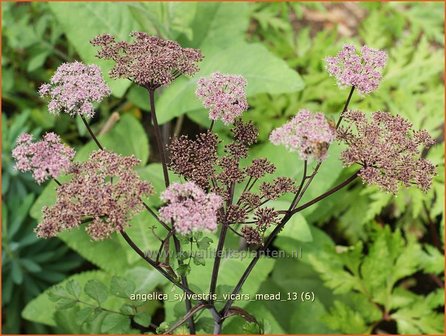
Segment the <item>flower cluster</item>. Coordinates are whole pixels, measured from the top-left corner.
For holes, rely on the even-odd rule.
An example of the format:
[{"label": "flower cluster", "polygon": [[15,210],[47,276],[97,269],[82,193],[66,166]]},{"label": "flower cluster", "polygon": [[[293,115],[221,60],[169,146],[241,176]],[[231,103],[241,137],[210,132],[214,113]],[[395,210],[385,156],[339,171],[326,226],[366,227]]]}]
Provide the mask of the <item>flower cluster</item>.
[{"label": "flower cluster", "polygon": [[110,95],[111,91],[104,81],[99,67],[95,65],[88,65],[78,62],[66,63],[59,66],[51,79],[49,84],[43,84],[39,90],[39,94],[43,97],[49,96],[50,100],[48,107],[49,113],[58,114],[61,112],[65,112],[72,116],[79,115],[87,117],[93,117],[94,113],[94,108],[93,103],[102,101],[106,97]]},{"label": "flower cluster", "polygon": [[90,42],[95,46],[101,47],[97,55],[99,58],[112,60],[116,62],[109,75],[113,78],[126,78],[142,86],[154,88],[167,85],[182,74],[191,75],[195,74],[198,70],[197,63],[202,60],[203,56],[199,50],[190,48],[182,48],[177,42],[163,39],[143,32],[134,32],[129,35],[133,38],[133,42],[120,41],[116,41],[115,37],[108,34],[99,35]]},{"label": "flower cluster", "polygon": [[173,139],[169,146],[170,158],[169,167],[176,173],[191,181],[193,181],[201,187],[205,189],[209,187],[210,179],[214,176],[215,166],[217,159],[217,151],[218,139],[216,135],[210,132],[198,134],[195,140],[190,139],[184,135]]},{"label": "flower cluster", "polygon": [[359,175],[366,183],[379,185],[384,190],[394,193],[398,191],[400,183],[405,186],[416,185],[424,191],[428,190],[435,172],[435,165],[420,156],[423,147],[429,147],[435,143],[426,131],[414,131],[410,122],[399,116],[393,116],[386,112],[374,112],[371,118],[367,118],[363,112],[357,111],[348,111],[343,118],[352,124],[347,128],[339,128],[337,137],[349,146],[341,155],[342,162],[347,166],[357,163],[362,166]]},{"label": "flower cluster", "polygon": [[184,235],[196,231],[215,231],[217,227],[217,211],[223,204],[221,197],[213,193],[207,193],[193,182],[187,182],[183,184],[173,183],[161,194],[161,199],[168,203],[159,209],[160,218],[164,221],[168,221],[173,220],[175,230],[179,233]]},{"label": "flower cluster", "polygon": [[264,242],[263,241],[262,237],[258,230],[250,226],[245,226],[241,229],[241,233],[243,237],[247,244],[252,245],[260,245]]},{"label": "flower cluster", "polygon": [[246,87],[247,83],[244,77],[239,75],[228,75],[217,72],[208,77],[199,79],[197,87],[196,94],[202,101],[205,108],[209,109],[209,117],[213,120],[222,120],[224,124],[232,124],[236,118],[248,109],[248,105],[246,95]]},{"label": "flower cluster", "polygon": [[274,200],[279,198],[287,193],[294,193],[297,189],[294,180],[288,177],[277,177],[271,182],[263,182],[260,186],[261,195],[262,199],[269,200]]},{"label": "flower cluster", "polygon": [[246,146],[250,146],[256,143],[259,133],[253,122],[249,121],[244,123],[240,118],[235,120],[233,128],[231,130],[233,134],[234,139],[238,142]]},{"label": "flower cluster", "polygon": [[142,209],[141,197],[153,193],[153,188],[148,182],[142,181],[133,169],[140,161],[133,156],[123,156],[107,151],[96,151],[91,154],[90,159],[83,163],[74,164],[70,169],[72,179],[57,188],[57,200],[54,206],[43,208],[43,219],[36,229],[38,236],[46,238],[56,236],[60,231],[76,228],[84,222],[89,222],[86,230],[93,240],[99,240],[109,237],[111,233],[124,230],[132,216]]},{"label": "flower cluster", "polygon": [[303,161],[312,158],[319,161],[326,159],[327,151],[329,144],[335,140],[336,136],[335,128],[330,124],[322,113],[312,113],[308,110],[302,109],[298,113],[292,120],[273,131],[270,136],[270,141],[276,145],[285,145],[287,149],[298,152]]},{"label": "flower cluster", "polygon": [[25,133],[20,136],[17,140],[17,145],[12,152],[12,156],[16,161],[15,168],[20,171],[24,172],[31,171],[34,179],[39,184],[50,178],[56,178],[68,169],[76,152],[70,147],[61,143],[60,137],[53,132],[44,134],[42,141],[32,142],[32,135]]},{"label": "flower cluster", "polygon": [[330,75],[335,77],[339,86],[354,86],[361,94],[367,94],[377,89],[382,78],[381,72],[387,61],[387,55],[385,51],[374,49],[367,46],[362,47],[359,54],[354,46],[347,44],[343,48],[335,57],[328,57],[325,59],[327,71],[328,71]]}]

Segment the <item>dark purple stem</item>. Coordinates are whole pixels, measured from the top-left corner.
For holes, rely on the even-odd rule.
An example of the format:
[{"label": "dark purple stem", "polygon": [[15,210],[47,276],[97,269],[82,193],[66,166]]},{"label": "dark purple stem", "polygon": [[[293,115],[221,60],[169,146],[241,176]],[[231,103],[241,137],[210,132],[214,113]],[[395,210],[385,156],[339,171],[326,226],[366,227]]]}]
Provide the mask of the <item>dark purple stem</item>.
[{"label": "dark purple stem", "polygon": [[89,133],[92,138],[98,147],[102,150],[104,150],[103,146],[101,144],[90,127],[87,121],[86,120],[82,115],[81,118]]},{"label": "dark purple stem", "polygon": [[155,107],[155,100],[154,96],[156,90],[148,88],[151,113],[151,118],[154,128],[155,137],[160,155],[163,171],[166,188],[170,185],[169,178],[167,164],[165,149],[163,145],[160,129],[157,119]]},{"label": "dark purple stem", "polygon": [[[167,163],[166,153],[158,122],[157,119],[155,105],[155,89],[150,87],[148,88],[151,114],[151,119],[153,124],[156,142],[159,151],[162,164],[165,185],[167,188],[170,184]],[[181,245],[177,237],[173,233],[173,238],[175,250],[178,256],[181,251]],[[195,325],[192,315],[188,320],[188,324],[190,333],[195,335]],[[190,299],[186,297],[185,302],[187,313],[192,309],[192,304]],[[187,277],[183,274],[181,277],[181,282],[184,287],[189,288]],[[178,259],[177,261],[179,266],[183,265],[182,261]]]},{"label": "dark purple stem", "polygon": [[[281,222],[268,237],[264,245],[256,251],[256,255],[252,260],[245,271],[241,278],[232,292],[233,296],[239,293],[244,283],[250,274],[262,254],[269,246],[285,225],[296,212],[293,212],[295,207],[299,203],[318,171],[322,163],[322,161],[317,164],[317,165],[309,177],[306,176],[306,165],[304,168],[304,173],[300,187],[289,209],[286,213]],[[314,200],[307,203],[307,207],[319,201],[335,192],[345,186],[357,177],[358,171],[353,176],[347,179],[348,183],[344,182],[334,188],[319,196],[317,201],[313,202]],[[347,98],[346,102],[340,115],[340,117],[336,125],[336,129],[338,128],[342,120],[344,114],[347,110],[355,88],[352,87]],[[221,312],[221,316],[225,316],[235,300],[231,299],[227,301],[227,302]],[[304,209],[304,205],[300,207],[300,211]]]}]

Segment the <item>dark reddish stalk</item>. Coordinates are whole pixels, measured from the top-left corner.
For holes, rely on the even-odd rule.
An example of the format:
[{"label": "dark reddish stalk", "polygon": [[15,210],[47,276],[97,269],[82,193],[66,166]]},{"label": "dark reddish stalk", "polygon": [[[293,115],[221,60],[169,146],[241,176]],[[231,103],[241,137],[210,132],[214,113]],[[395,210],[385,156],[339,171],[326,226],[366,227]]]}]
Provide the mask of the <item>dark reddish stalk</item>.
[{"label": "dark reddish stalk", "polygon": [[344,113],[347,111],[348,107],[355,89],[355,88],[356,87],[352,86],[345,104],[343,109],[341,113],[338,121],[336,125],[336,129],[337,129],[342,121]]},{"label": "dark reddish stalk", "polygon": [[[155,105],[155,89],[150,87],[148,88],[149,96],[151,119],[153,124],[156,142],[160,155],[162,166],[165,184],[167,188],[170,184],[167,163],[166,153],[165,149],[161,135],[160,128],[157,119]],[[178,255],[181,251],[181,245],[177,237],[173,233],[173,238],[175,250]],[[195,334],[195,324],[192,315],[188,320],[189,330],[191,334]],[[190,299],[186,298],[185,302],[187,313],[192,309],[192,304]],[[189,287],[187,278],[185,275],[181,275],[181,281],[182,285],[188,288]],[[182,266],[183,264],[182,260],[177,260],[179,266]]]},{"label": "dark reddish stalk", "polygon": [[[358,172],[357,172],[340,184],[321,195],[317,197],[311,201],[292,211],[287,211],[280,224],[276,226],[276,227],[267,239],[265,243],[261,248],[257,249],[256,254],[250,263],[236,286],[232,292],[232,296],[238,294],[247,278],[258,261],[277,235],[278,235],[285,225],[291,218],[294,214],[312,205],[329,196],[347,185],[353,181],[358,176]],[[235,300],[231,299],[226,303],[221,313],[224,317],[226,313],[232,305]]]},{"label": "dark reddish stalk", "polygon": [[155,107],[155,97],[154,99],[155,90],[148,88],[150,105],[151,113],[151,118],[154,128],[155,137],[160,155],[163,171],[165,183],[166,187],[168,187],[170,183],[169,179],[165,149],[163,145],[160,129],[157,119]]},{"label": "dark reddish stalk", "polygon": [[351,176],[347,179],[338,185],[334,187],[328,191],[324,193],[310,201],[292,210],[290,213],[292,215],[301,211],[320,201],[338,191],[352,182],[358,177],[359,171],[357,171]]},{"label": "dark reddish stalk", "polygon": [[103,146],[101,144],[90,127],[87,121],[86,120],[82,115],[81,118],[89,133],[92,138],[98,147],[102,150],[104,150]]},{"label": "dark reddish stalk", "polygon": [[[216,252],[213,268],[211,276],[210,289],[210,296],[212,297],[213,294],[215,294],[216,290],[218,275],[221,261],[222,253],[226,237],[229,224],[225,218],[222,228],[220,232],[219,239],[217,247]],[[230,186],[230,196],[227,202],[227,210],[226,217],[233,200],[234,192],[234,182],[232,182]],[[212,302],[212,298],[210,301]]]},{"label": "dark reddish stalk", "polygon": [[[133,241],[124,231],[120,232],[124,239],[133,250],[143,259],[153,267],[159,272],[167,279],[179,288],[185,292],[191,295],[195,294],[194,293],[191,289],[178,282],[166,271],[161,267],[153,260],[147,256],[145,254]],[[206,303],[203,300],[203,302],[199,301],[202,303]]]},{"label": "dark reddish stalk", "polygon": [[[266,240],[265,244],[256,251],[256,256],[251,261],[241,278],[232,292],[232,296],[239,293],[244,283],[250,274],[262,254],[269,246],[285,225],[296,212],[293,212],[294,208],[300,201],[316,175],[322,163],[322,161],[317,164],[317,165],[310,176],[306,176],[306,170],[304,166],[304,173],[300,187],[289,209],[285,214],[280,224],[276,226],[276,227]],[[345,186],[356,178],[358,173],[358,172],[348,179],[348,183],[344,182],[320,196],[318,201],[330,195]],[[347,98],[346,102],[340,115],[340,117],[336,125],[336,129],[338,128],[342,120],[344,114],[347,110],[355,88],[352,87]],[[233,304],[234,300],[230,298],[227,302],[221,312],[222,317],[226,314]],[[313,202],[314,200],[306,203],[307,207],[317,202]],[[218,328],[216,323],[215,328],[221,331],[221,324]],[[332,191],[333,189],[337,190]]]},{"label": "dark reddish stalk", "polygon": [[[187,293],[193,293],[190,289],[187,280],[183,275],[181,278],[181,284],[179,285],[176,280],[171,278],[169,274],[154,261],[147,257],[131,239],[125,232],[121,232],[124,238],[131,248],[140,255],[140,256],[177,286]],[[152,111],[151,112],[152,118],[155,128],[155,132],[163,164],[163,169],[166,186],[170,185],[169,184],[166,161],[165,160],[165,155],[162,146],[159,128],[156,117],[154,106],[154,91],[149,90],[149,93]],[[99,148],[103,151],[103,147],[88,124],[84,117],[81,117],[89,133]],[[149,213],[163,225],[167,230],[173,230],[159,220],[154,211],[143,202],[146,209]],[[190,333],[195,334],[195,328],[193,320],[189,320]],[[180,244],[177,238],[174,235],[174,240],[177,253],[179,253]],[[189,311],[192,307],[190,299],[186,299],[186,307]]]}]

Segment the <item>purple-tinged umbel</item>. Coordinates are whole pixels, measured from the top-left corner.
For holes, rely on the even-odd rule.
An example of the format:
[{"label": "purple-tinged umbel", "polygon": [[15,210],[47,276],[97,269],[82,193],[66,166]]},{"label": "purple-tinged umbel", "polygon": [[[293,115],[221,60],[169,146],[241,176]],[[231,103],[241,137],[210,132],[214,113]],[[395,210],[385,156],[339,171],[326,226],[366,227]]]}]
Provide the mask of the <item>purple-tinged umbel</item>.
[{"label": "purple-tinged umbel", "polygon": [[129,226],[129,222],[134,215],[143,209],[143,205],[141,201],[141,196],[147,196],[153,193],[153,188],[150,183],[143,181],[133,169],[140,161],[133,156],[124,156],[106,151],[100,150],[92,153],[90,157],[86,162],[73,164],[70,169],[71,180],[60,185],[57,190],[57,199],[55,205],[43,208],[43,219],[37,228],[37,236],[45,238],[53,237],[62,231],[76,228],[84,222],[89,222],[86,230],[93,240],[101,240],[109,237],[112,233],[121,231]]},{"label": "purple-tinged umbel", "polygon": [[362,94],[369,94],[377,89],[382,79],[382,70],[386,64],[387,60],[387,55],[385,51],[374,49],[367,46],[363,46],[359,54],[353,45],[346,44],[340,52],[335,57],[327,57],[325,60],[327,70],[331,76],[335,77],[340,87],[354,87]]},{"label": "purple-tinged umbel", "polygon": [[296,116],[290,121],[272,132],[270,136],[270,141],[277,146],[281,144],[291,151],[297,151],[301,159],[306,160],[313,158],[318,161],[323,161],[326,157],[329,144],[335,140],[336,134],[334,127],[330,124],[322,113],[312,113],[307,110],[300,110]]},{"label": "purple-tinged umbel", "polygon": [[341,154],[341,158],[345,165],[349,166],[356,163],[362,166],[359,175],[364,181],[370,184],[375,184],[387,191],[394,193],[398,191],[400,183],[407,187],[415,185],[424,191],[429,190],[435,171],[435,166],[429,161],[421,157],[421,149],[432,146],[435,142],[425,130],[414,131],[410,122],[400,116],[393,116],[386,112],[376,112],[369,118],[361,111],[350,111],[345,114],[344,121],[351,122],[351,126],[341,127],[338,131],[338,138],[347,144],[348,148]]},{"label": "purple-tinged umbel", "polygon": [[167,222],[173,220],[175,231],[181,234],[186,234],[197,231],[215,231],[217,228],[217,210],[222,206],[223,202],[221,197],[213,193],[207,193],[193,182],[187,182],[183,184],[173,183],[161,194],[161,199],[168,203],[159,209],[159,213],[161,219]]},{"label": "purple-tinged umbel", "polygon": [[94,113],[94,108],[93,103],[98,103],[111,94],[110,89],[104,81],[99,67],[95,65],[88,65],[78,62],[66,63],[59,66],[51,79],[49,84],[43,84],[39,90],[39,94],[43,97],[48,97],[51,99],[48,105],[48,109],[50,113],[57,114],[64,112],[72,116],[80,115],[86,117],[93,117]]},{"label": "purple-tinged umbel", "polygon": [[91,42],[94,46],[100,47],[96,57],[103,59],[112,60],[116,63],[110,72],[110,77],[115,78],[126,78],[148,89],[154,90],[159,87],[168,85],[175,79],[183,74],[191,76],[198,71],[198,63],[204,58],[198,49],[186,48],[181,47],[177,42],[163,39],[143,32],[134,32],[129,35],[133,38],[132,42],[121,41],[117,42],[114,36],[107,34],[100,35],[94,38]]},{"label": "purple-tinged umbel", "polygon": [[56,178],[61,174],[67,171],[75,154],[74,149],[62,143],[60,137],[53,132],[44,134],[42,141],[32,142],[32,135],[25,133],[20,136],[17,140],[17,144],[11,154],[16,161],[15,168],[20,171],[25,172],[30,171],[35,181],[39,184],[50,178]]},{"label": "purple-tinged umbel", "polygon": [[240,117],[244,111],[248,110],[248,105],[246,95],[246,87],[247,83],[245,77],[238,75],[233,75],[223,74],[216,72],[206,78],[202,78],[198,80],[196,94],[198,98],[200,98],[205,108],[209,109],[209,118],[214,121],[217,120],[221,120],[225,124],[232,124],[236,118]]}]

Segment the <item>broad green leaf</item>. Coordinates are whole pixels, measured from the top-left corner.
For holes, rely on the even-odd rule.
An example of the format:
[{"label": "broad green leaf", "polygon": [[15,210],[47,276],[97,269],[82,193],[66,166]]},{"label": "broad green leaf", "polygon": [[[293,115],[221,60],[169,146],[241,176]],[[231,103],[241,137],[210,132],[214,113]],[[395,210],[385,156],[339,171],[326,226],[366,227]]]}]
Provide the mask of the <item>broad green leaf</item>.
[{"label": "broad green leaf", "polygon": [[128,40],[129,33],[140,29],[138,22],[134,19],[126,3],[102,3],[72,2],[70,3],[50,3],[49,6],[62,28],[68,39],[84,62],[89,63],[94,63],[100,65],[104,73],[104,77],[110,86],[115,96],[122,97],[131,82],[124,80],[110,80],[107,73],[114,63],[100,60],[95,57],[97,49],[89,43],[94,37],[100,34],[108,33],[115,36],[120,40]]},{"label": "broad green leaf", "polygon": [[[98,241],[93,241],[85,231],[83,227],[62,233],[59,236],[69,247],[76,251],[82,256],[105,271],[108,271],[112,274],[119,274],[129,267],[129,263],[126,256],[126,250],[120,242],[116,234],[106,240]],[[113,254],[113,258],[109,257]]]},{"label": "broad green leaf", "polygon": [[313,302],[309,302],[297,303],[295,311],[293,313],[291,320],[290,332],[298,334],[332,334],[335,332],[329,328],[323,323],[321,323],[321,318],[326,314],[326,310],[323,304],[317,299]]},{"label": "broad green leaf", "polygon": [[77,312],[76,317],[76,321],[78,325],[81,325],[91,318],[94,314],[95,309],[91,307],[84,307]]},{"label": "broad green leaf", "polygon": [[65,287],[68,293],[77,299],[80,297],[81,292],[81,288],[80,284],[76,281],[75,280],[71,280],[69,281],[68,281]]},{"label": "broad green leaf", "polygon": [[[134,155],[141,161],[140,166],[144,166],[147,162],[149,155],[149,144],[147,136],[141,124],[137,119],[130,115],[127,114],[120,117],[120,119],[111,130],[104,135],[97,137],[105,149],[115,152],[122,155]],[[98,149],[96,144],[92,140],[90,142],[79,150],[75,158],[78,161],[83,161],[87,159],[92,151],[94,151]]]},{"label": "broad green leaf", "polygon": [[[207,76],[214,72],[219,71],[223,73],[239,74],[244,76],[248,80],[247,91],[248,97],[257,94],[267,92],[271,94],[296,92],[302,90],[304,85],[298,74],[287,66],[285,62],[271,54],[263,45],[259,44],[243,44],[234,45],[226,49],[224,53],[220,52],[208,57],[202,62],[201,69],[192,79],[181,78],[165,90],[159,98],[157,102],[157,113],[159,117],[159,122],[164,123],[175,117],[179,116],[190,111],[194,111],[202,107],[201,103],[195,95],[196,83],[200,77]],[[203,110],[199,110],[193,113],[208,113]],[[261,68],[258,64],[262,64]]]},{"label": "broad green leaf", "polygon": [[[304,242],[311,242],[313,239],[310,228],[305,218],[301,213],[297,213],[287,222],[282,230],[279,234],[277,240],[286,239],[286,238]],[[278,202],[273,204],[279,204]],[[284,202],[283,202],[285,204],[289,204]]]}]

